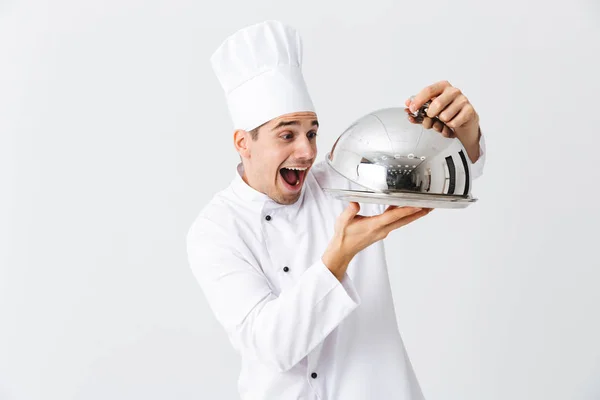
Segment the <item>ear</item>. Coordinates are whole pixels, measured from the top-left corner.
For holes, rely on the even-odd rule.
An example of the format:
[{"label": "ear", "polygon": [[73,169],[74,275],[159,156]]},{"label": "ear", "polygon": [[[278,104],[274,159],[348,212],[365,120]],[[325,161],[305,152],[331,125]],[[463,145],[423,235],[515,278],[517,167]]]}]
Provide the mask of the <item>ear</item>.
[{"label": "ear", "polygon": [[244,158],[250,158],[250,151],[249,147],[250,137],[250,133],[244,130],[237,129],[234,133],[233,139],[235,148],[238,153]]}]

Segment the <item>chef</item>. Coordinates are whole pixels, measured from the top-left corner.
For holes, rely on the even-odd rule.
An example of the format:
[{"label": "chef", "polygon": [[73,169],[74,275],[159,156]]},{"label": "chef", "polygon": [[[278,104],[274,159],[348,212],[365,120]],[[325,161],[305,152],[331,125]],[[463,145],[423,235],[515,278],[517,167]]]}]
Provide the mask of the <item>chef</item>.
[{"label": "chef", "polygon": [[[302,42],[296,30],[278,21],[267,21],[243,28],[226,39],[211,56],[211,63],[225,94],[234,129],[233,144],[242,161],[234,169],[231,183],[200,210],[187,235],[188,258],[193,273],[214,314],[242,359],[238,388],[242,400],[292,399],[317,400],[418,400],[423,396],[398,329],[382,240],[392,231],[427,215],[430,210],[407,207],[387,207],[376,204],[347,203],[327,196],[322,187],[352,189],[351,183],[342,178],[323,161],[316,162],[319,121],[302,74]],[[468,153],[475,176],[481,175],[485,147],[479,128],[478,116],[465,96],[447,82],[439,82],[424,89],[405,105],[413,111],[433,98],[424,124],[434,125],[439,118],[453,131],[444,131],[443,124],[437,127],[441,134],[458,136]]]}]

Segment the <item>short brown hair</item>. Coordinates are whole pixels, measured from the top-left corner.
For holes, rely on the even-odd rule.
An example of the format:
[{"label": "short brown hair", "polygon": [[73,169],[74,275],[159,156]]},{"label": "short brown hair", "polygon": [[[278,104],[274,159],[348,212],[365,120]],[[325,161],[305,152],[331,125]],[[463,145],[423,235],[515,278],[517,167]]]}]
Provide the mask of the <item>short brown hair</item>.
[{"label": "short brown hair", "polygon": [[258,137],[259,129],[268,123],[268,121],[255,128],[250,131],[249,132],[253,141],[256,141]]}]

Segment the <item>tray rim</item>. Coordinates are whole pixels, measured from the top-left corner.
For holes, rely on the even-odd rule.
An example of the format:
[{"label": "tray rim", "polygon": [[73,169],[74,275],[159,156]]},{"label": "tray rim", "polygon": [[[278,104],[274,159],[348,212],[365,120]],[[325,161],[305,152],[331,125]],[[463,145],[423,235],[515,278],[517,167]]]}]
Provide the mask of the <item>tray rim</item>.
[{"label": "tray rim", "polygon": [[424,193],[402,192],[379,192],[364,190],[339,189],[333,188],[323,188],[324,191],[333,195],[342,196],[362,196],[366,198],[378,199],[385,198],[403,200],[401,199],[410,200],[418,200],[453,203],[459,202],[464,203],[472,203],[478,201],[478,199],[470,196],[439,194]]}]

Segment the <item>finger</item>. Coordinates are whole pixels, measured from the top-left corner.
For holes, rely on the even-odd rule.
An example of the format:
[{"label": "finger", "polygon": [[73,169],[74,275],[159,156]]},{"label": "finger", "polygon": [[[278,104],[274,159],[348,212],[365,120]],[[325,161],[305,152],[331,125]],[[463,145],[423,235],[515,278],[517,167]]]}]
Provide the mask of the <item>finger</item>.
[{"label": "finger", "polygon": [[423,128],[427,129],[431,129],[433,125],[434,121],[434,120],[428,117],[424,117],[422,122]]},{"label": "finger", "polygon": [[455,135],[452,129],[451,129],[446,125],[442,122],[436,118],[434,121],[433,125],[433,129],[438,132],[444,137],[451,138],[453,138]]},{"label": "finger", "polygon": [[428,101],[440,95],[447,87],[451,86],[449,82],[445,81],[440,81],[428,86],[420,91],[413,99],[409,107],[412,112],[415,112],[421,107]]},{"label": "finger", "polygon": [[443,129],[445,125],[440,121],[437,119],[435,119],[433,125],[433,129],[438,132],[441,133],[443,132]]},{"label": "finger", "polygon": [[440,95],[433,99],[427,110],[427,116],[433,118],[439,115],[443,111],[451,104],[453,103],[455,99],[461,95],[461,91],[457,88],[448,85]]},{"label": "finger", "polygon": [[442,121],[446,123],[452,120],[462,109],[464,107],[469,103],[467,98],[463,95],[459,94],[459,95],[455,97],[451,103],[447,105],[445,109],[438,113],[437,117]]},{"label": "finger", "polygon": [[408,121],[414,124],[416,124],[420,123],[412,114],[408,108],[405,108],[404,111],[406,112]]},{"label": "finger", "polygon": [[417,220],[428,214],[429,214],[430,210],[424,209],[411,215],[405,217],[388,225],[383,228],[386,235],[390,232],[404,226]]},{"label": "finger", "polygon": [[456,136],[454,131],[446,125],[445,124],[442,133],[443,136],[449,138],[453,138]]},{"label": "finger", "polygon": [[450,128],[455,129],[459,128],[467,123],[472,121],[476,116],[475,112],[473,108],[470,104],[465,105],[459,113],[451,120],[447,124]]},{"label": "finger", "polygon": [[420,211],[421,208],[412,207],[408,207],[397,207],[393,209],[387,210],[383,213],[377,216],[373,217],[374,224],[382,225],[388,225],[400,219],[413,214]]},{"label": "finger", "polygon": [[340,215],[340,222],[341,222],[346,225],[355,217],[360,210],[360,206],[358,202],[350,202],[349,204],[344,211]]}]

